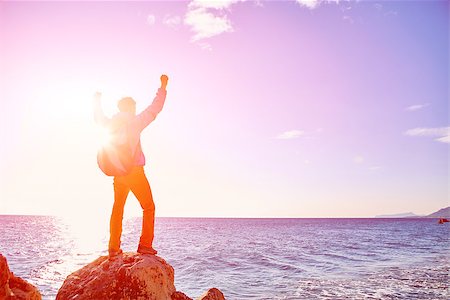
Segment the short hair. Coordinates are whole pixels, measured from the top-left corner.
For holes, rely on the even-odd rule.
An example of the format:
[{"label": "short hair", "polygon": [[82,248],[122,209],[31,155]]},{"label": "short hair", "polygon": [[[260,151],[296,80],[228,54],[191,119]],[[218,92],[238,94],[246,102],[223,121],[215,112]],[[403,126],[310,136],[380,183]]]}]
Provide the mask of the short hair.
[{"label": "short hair", "polygon": [[130,111],[130,108],[135,106],[136,104],[135,100],[133,98],[129,97],[124,97],[118,101],[118,109],[122,112]]}]

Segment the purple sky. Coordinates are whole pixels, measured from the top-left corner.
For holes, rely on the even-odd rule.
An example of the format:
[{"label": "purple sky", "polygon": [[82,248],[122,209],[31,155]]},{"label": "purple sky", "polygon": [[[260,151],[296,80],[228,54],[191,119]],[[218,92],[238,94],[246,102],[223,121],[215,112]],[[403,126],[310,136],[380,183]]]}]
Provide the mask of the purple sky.
[{"label": "purple sky", "polygon": [[[96,90],[102,91],[105,110],[111,115],[119,98],[126,95],[135,98],[140,110],[149,104],[158,86],[160,74],[167,73],[170,77],[166,106],[158,118],[142,135],[143,148],[147,158],[146,170],[153,190],[158,216],[347,217],[406,212],[426,214],[449,205],[448,161],[449,157],[449,3],[445,1],[287,1],[281,2],[243,1],[195,2],[70,2],[0,2],[0,137],[3,141],[0,150],[0,213],[65,215],[91,208],[92,213],[109,212],[112,200],[111,179],[103,176],[96,164],[97,132],[92,118],[91,97]],[[139,204],[131,198],[127,205],[127,215],[139,215]]]}]

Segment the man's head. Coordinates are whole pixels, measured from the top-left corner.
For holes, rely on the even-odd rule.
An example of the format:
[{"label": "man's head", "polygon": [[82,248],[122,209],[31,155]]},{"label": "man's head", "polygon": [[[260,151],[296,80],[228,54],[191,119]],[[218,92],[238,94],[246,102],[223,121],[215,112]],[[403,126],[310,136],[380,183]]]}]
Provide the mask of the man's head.
[{"label": "man's head", "polygon": [[120,112],[128,112],[134,114],[136,114],[136,103],[133,98],[129,97],[125,97],[118,101],[118,108]]}]

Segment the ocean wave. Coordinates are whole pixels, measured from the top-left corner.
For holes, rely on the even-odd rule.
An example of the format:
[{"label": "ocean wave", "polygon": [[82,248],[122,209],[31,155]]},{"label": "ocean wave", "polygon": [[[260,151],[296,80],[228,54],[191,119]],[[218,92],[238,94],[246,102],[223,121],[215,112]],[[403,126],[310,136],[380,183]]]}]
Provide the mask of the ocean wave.
[{"label": "ocean wave", "polygon": [[449,299],[449,267],[447,259],[442,259],[434,262],[432,266],[425,266],[405,268],[391,267],[362,278],[340,279],[305,279],[300,281],[294,294],[285,298],[288,299],[378,299],[407,299],[411,300],[415,299],[419,300],[428,299]]}]

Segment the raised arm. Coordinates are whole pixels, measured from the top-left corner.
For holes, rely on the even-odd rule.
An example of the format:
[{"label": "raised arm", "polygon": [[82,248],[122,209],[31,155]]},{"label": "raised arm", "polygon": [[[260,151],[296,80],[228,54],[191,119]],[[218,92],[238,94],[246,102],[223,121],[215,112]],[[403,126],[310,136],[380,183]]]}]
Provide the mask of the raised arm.
[{"label": "raised arm", "polygon": [[103,111],[101,104],[101,95],[103,95],[99,92],[96,92],[94,96],[93,104],[94,108],[94,119],[96,123],[102,126],[107,126],[110,121],[110,119],[106,117]]},{"label": "raised arm", "polygon": [[162,109],[164,105],[166,96],[166,89],[168,78],[166,75],[162,75],[160,79],[161,79],[161,85],[157,92],[156,96],[151,104],[142,112],[136,116],[137,127],[138,126],[141,131],[146,127],[155,119],[158,114]]}]

